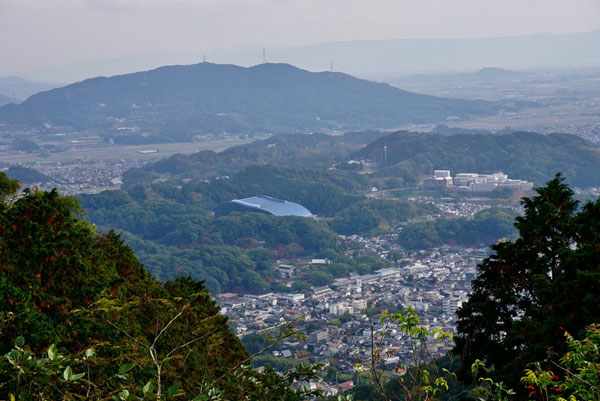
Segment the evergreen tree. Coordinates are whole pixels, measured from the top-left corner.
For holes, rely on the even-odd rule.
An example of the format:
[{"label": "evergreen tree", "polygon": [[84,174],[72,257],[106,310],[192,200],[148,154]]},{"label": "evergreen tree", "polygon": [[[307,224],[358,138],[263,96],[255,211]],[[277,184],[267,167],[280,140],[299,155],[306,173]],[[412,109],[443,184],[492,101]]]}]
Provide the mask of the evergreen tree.
[{"label": "evergreen tree", "polygon": [[492,246],[494,253],[478,266],[478,276],[472,283],[472,291],[468,301],[459,309],[454,354],[464,357],[463,365],[465,373],[475,359],[481,359],[494,366],[496,378],[510,384],[515,389],[520,388],[518,380],[528,363],[545,359],[550,353],[564,351],[563,329],[582,334],[586,326],[600,320],[600,305],[595,297],[600,291],[600,200],[585,205],[581,211],[577,211],[578,203],[573,198],[574,193],[564,182],[559,173],[546,187],[536,189],[537,195],[523,200],[525,211],[523,216],[517,217],[515,225],[519,232],[519,238],[513,242],[502,242]]}]

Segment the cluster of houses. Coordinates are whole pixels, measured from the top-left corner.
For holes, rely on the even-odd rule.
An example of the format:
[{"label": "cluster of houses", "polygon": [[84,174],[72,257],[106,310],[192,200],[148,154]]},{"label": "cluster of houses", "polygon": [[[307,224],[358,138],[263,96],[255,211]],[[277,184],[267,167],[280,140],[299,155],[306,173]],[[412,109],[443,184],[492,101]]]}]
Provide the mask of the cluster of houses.
[{"label": "cluster of houses", "polygon": [[[371,352],[371,335],[376,336],[385,356],[379,363],[382,368],[401,374],[412,359],[412,349],[408,338],[402,334],[397,325],[390,321],[382,325],[380,319],[382,311],[386,308],[391,313],[410,306],[417,312],[423,325],[432,329],[437,328],[454,333],[456,309],[467,299],[471,281],[476,275],[476,265],[488,252],[487,248],[477,249],[467,249],[445,246],[426,252],[422,252],[416,257],[406,257],[397,261],[396,266],[377,270],[370,274],[352,274],[335,280],[328,286],[312,288],[308,293],[270,293],[258,295],[226,293],[216,296],[223,313],[228,315],[233,323],[232,327],[241,338],[248,334],[270,332],[287,323],[295,321],[299,329],[307,335],[306,341],[285,341],[271,353],[275,357],[298,361],[307,360],[328,365],[333,358],[338,362],[336,368],[344,378],[350,375],[357,379],[356,364],[369,364]],[[354,384],[353,380],[339,383],[326,380],[306,385],[317,385],[331,395]],[[431,355],[442,355],[450,349],[452,344],[431,342],[430,349]],[[291,264],[278,266],[283,276],[294,277],[297,268]],[[371,249],[378,249],[378,242],[367,241]],[[312,260],[317,263],[327,263],[327,260]]]}]

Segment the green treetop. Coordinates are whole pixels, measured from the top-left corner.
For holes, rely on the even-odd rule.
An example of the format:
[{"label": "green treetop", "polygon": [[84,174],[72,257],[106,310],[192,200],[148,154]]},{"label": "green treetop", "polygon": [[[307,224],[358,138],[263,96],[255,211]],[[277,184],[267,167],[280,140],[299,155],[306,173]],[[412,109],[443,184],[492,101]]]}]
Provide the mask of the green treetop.
[{"label": "green treetop", "polygon": [[459,309],[454,354],[464,357],[465,371],[475,359],[485,360],[489,366],[493,365],[496,377],[508,383],[515,389],[519,388],[518,379],[528,363],[545,359],[549,353],[564,351],[563,330],[582,334],[588,324],[600,321],[600,305],[596,297],[600,292],[600,200],[587,204],[579,211],[571,189],[563,183],[562,175],[558,175],[537,191],[537,195],[523,200],[525,214],[516,219],[515,225],[519,232],[519,238],[514,241],[502,242],[492,246],[494,253],[478,266],[478,276],[472,283],[472,291],[468,301]]}]

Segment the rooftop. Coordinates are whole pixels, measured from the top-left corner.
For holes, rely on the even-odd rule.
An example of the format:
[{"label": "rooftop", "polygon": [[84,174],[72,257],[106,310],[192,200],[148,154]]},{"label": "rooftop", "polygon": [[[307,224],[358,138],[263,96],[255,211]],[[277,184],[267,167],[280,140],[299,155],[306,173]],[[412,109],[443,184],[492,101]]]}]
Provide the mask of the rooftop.
[{"label": "rooftop", "polygon": [[294,216],[309,217],[313,215],[308,209],[301,205],[296,203],[284,200],[281,200],[264,195],[258,195],[252,197],[241,199],[235,199],[220,205],[215,211],[216,214],[228,214],[232,211],[241,211],[245,209],[249,211],[255,211],[264,212],[278,216]]}]

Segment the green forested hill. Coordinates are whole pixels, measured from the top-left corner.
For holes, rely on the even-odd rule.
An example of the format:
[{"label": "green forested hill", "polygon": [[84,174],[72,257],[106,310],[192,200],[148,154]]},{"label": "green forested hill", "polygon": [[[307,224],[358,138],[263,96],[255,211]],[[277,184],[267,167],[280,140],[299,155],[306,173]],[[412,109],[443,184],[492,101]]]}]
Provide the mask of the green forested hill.
[{"label": "green forested hill", "polygon": [[16,179],[25,184],[30,184],[52,182],[53,180],[52,178],[33,169],[28,168],[16,165],[10,167],[6,172],[7,176],[12,179]]},{"label": "green forested hill", "polygon": [[409,223],[398,235],[398,243],[408,250],[418,250],[447,244],[465,246],[476,246],[480,244],[492,244],[503,238],[512,239],[516,234],[516,230],[513,224],[517,214],[510,209],[498,207],[480,211],[472,219],[464,218],[442,219],[434,221],[417,221]]},{"label": "green forested hill", "polygon": [[489,102],[449,99],[411,93],[388,85],[359,79],[342,73],[326,72],[313,73],[285,64],[263,64],[248,68],[231,65],[201,63],[193,65],[168,66],[149,71],[111,77],[98,77],[37,94],[18,105],[8,105],[0,108],[0,122],[38,126],[45,123],[82,129],[115,127],[115,118],[148,129],[163,138],[189,139],[194,134],[210,132],[288,132],[358,127],[365,128],[393,127],[404,123],[434,122],[443,121],[449,116],[466,116],[492,114],[502,107]]},{"label": "green forested hill", "polygon": [[208,150],[186,155],[178,154],[143,167],[142,171],[170,178],[176,177],[185,178],[192,178],[196,177],[207,178],[231,174],[250,166],[267,164],[277,166],[299,168],[328,168],[333,164],[342,160],[349,154],[360,149],[364,146],[387,134],[379,131],[358,131],[346,133],[342,135],[329,135],[321,133],[303,134],[280,134],[274,135],[267,139],[255,141],[251,143],[232,147],[220,152],[216,152]]},{"label": "green forested hill", "polygon": [[[188,180],[181,177],[186,175],[182,174],[167,182],[158,181],[161,175],[145,169],[132,169],[123,175],[124,188],[137,198],[146,198],[153,193],[178,203],[195,204],[212,211],[215,206],[223,202],[262,194],[299,203],[305,206],[315,214],[324,215],[331,215],[359,200],[368,187],[368,177],[350,172],[321,169],[296,169],[284,168],[268,166],[250,166],[237,173],[207,181],[199,179]],[[179,172],[193,174],[193,168]],[[152,193],[146,193],[150,188]]]},{"label": "green forested hill", "polygon": [[465,134],[446,136],[428,133],[416,133],[401,131],[379,138],[350,157],[359,159],[367,158],[382,164],[383,157],[383,148],[387,145],[387,168],[379,170],[376,175],[401,177],[408,184],[417,184],[424,175],[432,174],[433,169],[449,169],[452,173],[469,172],[488,173],[502,171],[511,177],[533,181],[535,185],[540,185],[550,179],[558,172],[562,172],[568,183],[577,187],[600,186],[600,147],[576,136],[565,134],[553,134],[545,135],[528,132],[516,132],[504,135],[469,135]]},{"label": "green forested hill", "polygon": [[[271,166],[253,166],[227,178],[206,182],[171,182],[130,185],[129,191],[115,191],[92,195],[81,195],[80,200],[87,213],[86,219],[99,226],[126,232],[127,241],[135,249],[143,263],[159,278],[164,279],[190,274],[195,278],[205,280],[208,288],[213,292],[242,287],[246,290],[258,292],[268,290],[267,280],[278,275],[274,268],[274,258],[314,254],[337,247],[335,235],[325,223],[302,217],[282,217],[253,213],[214,218],[211,213],[215,206],[231,199],[263,194],[301,203],[317,214],[334,214],[361,199],[365,184],[362,177],[352,173],[309,170],[282,169]],[[260,241],[264,241],[265,251],[253,249]]]},{"label": "green forested hill", "polygon": [[[272,166],[252,166],[227,178],[215,179],[208,182],[193,180],[186,182],[179,180],[152,183],[152,174],[143,169],[131,174],[124,191],[109,191],[94,195],[82,195],[78,198],[87,212],[86,219],[104,229],[112,228],[121,231],[140,259],[155,276],[163,280],[189,274],[196,279],[205,280],[208,288],[214,292],[235,288],[255,292],[269,290],[268,280],[279,275],[274,269],[275,258],[329,254],[335,255],[338,248],[336,234],[364,234],[384,223],[404,221],[421,215],[434,213],[437,209],[429,205],[410,204],[404,201],[366,200],[367,178],[356,173],[343,171],[285,169]],[[221,202],[262,194],[301,203],[315,214],[334,217],[330,224],[304,217],[283,217],[254,213],[245,213],[215,218],[210,212]],[[266,249],[255,249],[262,244]]]}]

